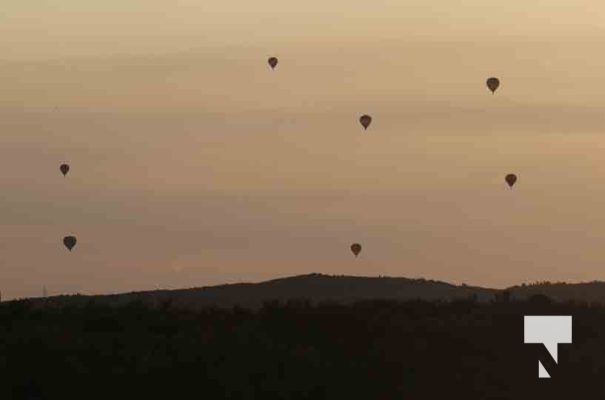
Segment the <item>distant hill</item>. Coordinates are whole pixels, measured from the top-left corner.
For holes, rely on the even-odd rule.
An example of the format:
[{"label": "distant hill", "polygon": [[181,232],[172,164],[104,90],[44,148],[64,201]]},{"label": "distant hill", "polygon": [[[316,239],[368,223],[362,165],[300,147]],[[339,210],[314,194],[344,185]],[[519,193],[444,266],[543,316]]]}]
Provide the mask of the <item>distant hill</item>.
[{"label": "distant hill", "polygon": [[481,302],[493,301],[499,299],[524,300],[537,295],[546,296],[554,301],[574,301],[605,304],[605,283],[599,282],[572,284],[559,283],[553,284],[548,283],[517,286],[501,290],[463,285],[459,286],[443,282],[430,280],[386,277],[334,276],[314,273],[255,283],[229,284],[207,287],[171,290],[158,290],[99,296],[70,295],[28,300],[35,304],[54,305],[86,305],[91,299],[99,303],[120,306],[137,300],[149,305],[158,306],[169,303],[173,307],[195,309],[211,306],[230,308],[236,306],[255,309],[272,300],[282,302],[305,299],[314,304],[325,302],[336,302],[346,304],[361,300],[375,299],[394,300],[411,300],[448,301],[473,298]]}]

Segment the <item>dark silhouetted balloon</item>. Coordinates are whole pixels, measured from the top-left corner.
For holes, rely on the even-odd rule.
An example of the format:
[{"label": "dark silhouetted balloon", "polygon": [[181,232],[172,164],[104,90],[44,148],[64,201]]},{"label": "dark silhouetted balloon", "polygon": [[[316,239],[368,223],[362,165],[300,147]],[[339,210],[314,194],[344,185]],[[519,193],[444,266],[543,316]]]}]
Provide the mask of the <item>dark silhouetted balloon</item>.
[{"label": "dark silhouetted balloon", "polygon": [[486,81],[487,86],[494,95],[495,92],[498,88],[500,84],[499,78],[491,77]]},{"label": "dark silhouetted balloon", "polygon": [[65,236],[63,240],[64,245],[68,248],[69,251],[71,251],[76,244],[77,241],[75,236]]},{"label": "dark silhouetted balloon", "polygon": [[355,243],[350,246],[351,250],[355,256],[356,258],[360,252],[362,248],[360,244],[356,243]]},{"label": "dark silhouetted balloon", "polygon": [[61,164],[60,169],[60,170],[64,176],[68,173],[70,168],[68,164]]},{"label": "dark silhouetted balloon", "polygon": [[369,125],[370,125],[372,121],[372,117],[368,115],[362,115],[359,120],[364,129],[367,129]]},{"label": "dark silhouetted balloon", "polygon": [[275,57],[271,57],[268,59],[268,63],[271,67],[273,69],[277,66],[278,62],[278,59]]},{"label": "dark silhouetted balloon", "polygon": [[514,174],[510,174],[506,175],[505,179],[510,188],[515,184],[517,180],[517,176]]}]

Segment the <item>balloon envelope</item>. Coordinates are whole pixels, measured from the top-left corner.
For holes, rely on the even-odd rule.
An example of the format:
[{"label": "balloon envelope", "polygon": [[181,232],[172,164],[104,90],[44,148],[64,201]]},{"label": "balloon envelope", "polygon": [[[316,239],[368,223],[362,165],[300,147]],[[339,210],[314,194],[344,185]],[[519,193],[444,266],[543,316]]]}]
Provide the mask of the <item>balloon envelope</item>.
[{"label": "balloon envelope", "polygon": [[367,129],[369,125],[370,125],[372,121],[372,117],[368,115],[362,115],[359,120],[364,129]]},{"label": "balloon envelope", "polygon": [[68,173],[70,168],[68,164],[63,164],[60,166],[60,170],[64,176]]},{"label": "balloon envelope", "polygon": [[351,245],[351,250],[356,257],[357,257],[359,253],[360,253],[362,248],[360,244],[356,243],[355,243]]},{"label": "balloon envelope", "polygon": [[275,57],[270,57],[268,60],[268,64],[270,65],[272,69],[274,69],[278,63],[278,59]]},{"label": "balloon envelope", "polygon": [[492,77],[486,80],[488,81],[486,82],[487,86],[492,92],[493,93],[497,90],[500,84],[500,82],[498,78]]},{"label": "balloon envelope", "polygon": [[63,240],[64,245],[68,248],[69,251],[71,251],[74,246],[75,246],[77,241],[75,237],[73,236],[65,236]]},{"label": "balloon envelope", "polygon": [[510,188],[511,187],[515,184],[517,180],[517,176],[514,174],[509,174],[507,175],[506,175],[505,179]]}]

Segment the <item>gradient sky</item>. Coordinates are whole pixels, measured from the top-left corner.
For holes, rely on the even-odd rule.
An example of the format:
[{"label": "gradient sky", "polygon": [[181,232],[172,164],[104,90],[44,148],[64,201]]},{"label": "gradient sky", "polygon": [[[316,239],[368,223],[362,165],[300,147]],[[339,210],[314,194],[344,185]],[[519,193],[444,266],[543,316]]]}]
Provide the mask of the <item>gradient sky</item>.
[{"label": "gradient sky", "polygon": [[[268,279],[302,273],[408,276],[495,287],[539,280],[605,280],[605,56],[605,2],[594,0],[408,0],[344,1],[106,0],[102,2],[75,0],[4,0],[0,16],[0,285],[4,298],[39,296],[45,284],[49,293],[109,293],[165,287],[176,288]],[[488,76],[499,76],[502,85],[494,97],[484,85]],[[67,233],[78,236],[77,247],[70,254],[60,242]],[[517,173],[520,179],[512,191],[503,183],[506,173]],[[357,120],[365,112],[375,119],[366,133]],[[363,250],[358,260],[348,251],[351,242],[362,242]],[[73,166],[66,179],[57,169],[63,161]],[[274,54],[281,62],[273,72],[265,61]]]}]

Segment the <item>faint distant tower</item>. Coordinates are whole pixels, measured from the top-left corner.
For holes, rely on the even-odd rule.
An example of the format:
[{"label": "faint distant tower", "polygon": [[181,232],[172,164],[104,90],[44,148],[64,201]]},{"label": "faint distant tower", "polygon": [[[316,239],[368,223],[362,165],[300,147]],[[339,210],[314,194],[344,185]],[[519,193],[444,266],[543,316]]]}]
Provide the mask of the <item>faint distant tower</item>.
[{"label": "faint distant tower", "polygon": [[43,286],[43,288],[42,293],[43,297],[47,297],[48,293],[47,295],[47,291],[46,286]]}]

